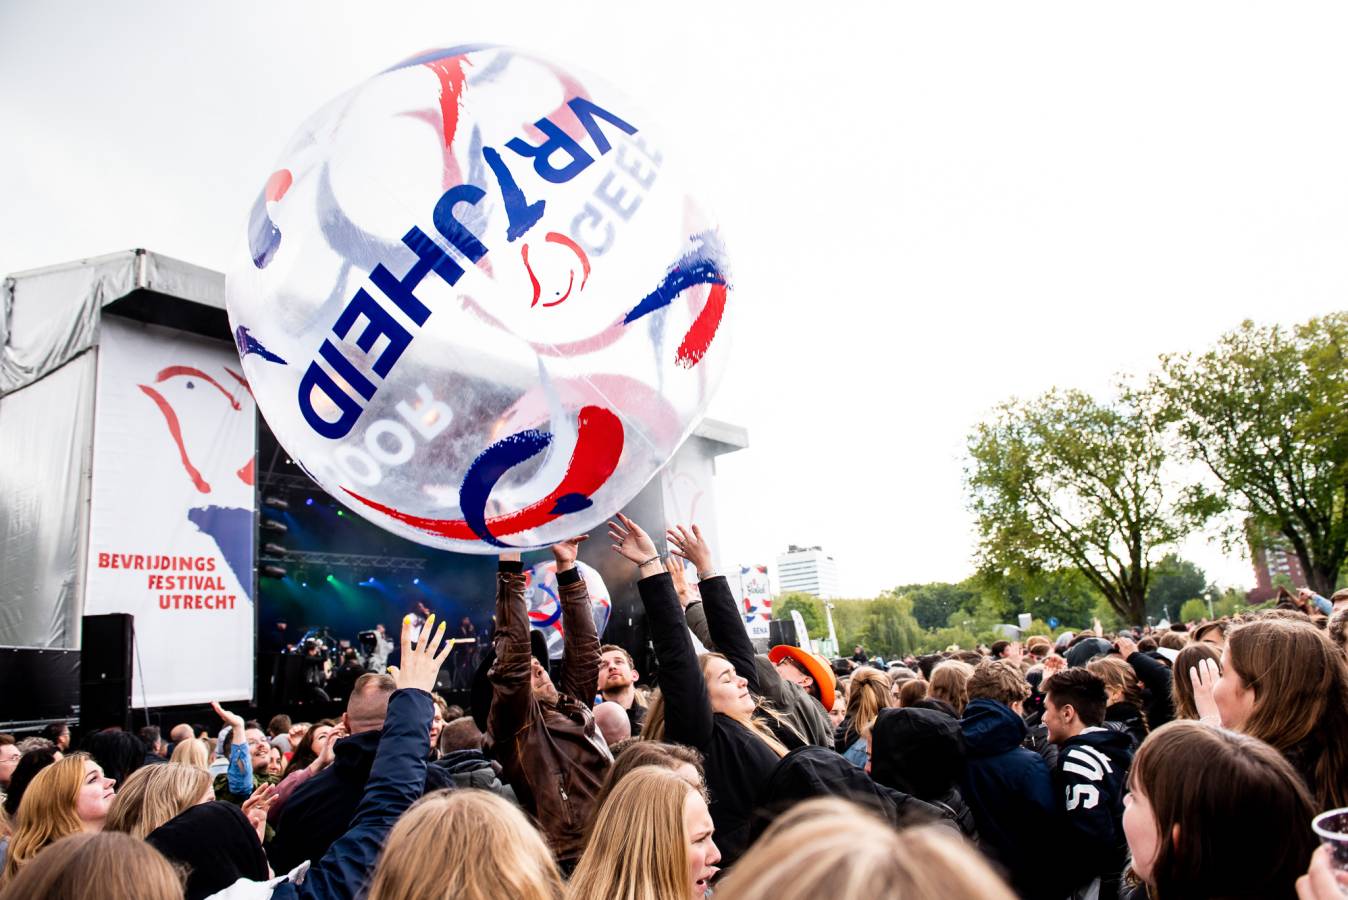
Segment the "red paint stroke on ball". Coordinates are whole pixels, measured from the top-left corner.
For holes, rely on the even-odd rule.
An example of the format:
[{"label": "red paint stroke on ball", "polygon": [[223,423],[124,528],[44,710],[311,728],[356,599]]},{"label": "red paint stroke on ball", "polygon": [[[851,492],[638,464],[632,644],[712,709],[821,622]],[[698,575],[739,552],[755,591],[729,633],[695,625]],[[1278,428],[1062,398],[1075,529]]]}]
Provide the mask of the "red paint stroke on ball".
[{"label": "red paint stroke on ball", "polygon": [[280,169],[270,176],[264,186],[264,196],[267,202],[277,202],[283,198],[293,183],[292,173],[287,169]]},{"label": "red paint stroke on ball", "polygon": [[705,305],[688,331],[678,349],[676,356],[676,364],[686,368],[691,368],[700,362],[716,335],[725,310],[727,298],[727,286],[723,283],[712,285]]},{"label": "red paint stroke on ball", "polygon": [[[602,407],[588,406],[579,411],[576,445],[566,472],[558,486],[544,498],[516,512],[489,518],[485,521],[492,535],[503,536],[537,528],[561,517],[554,510],[558,500],[567,495],[577,494],[588,498],[604,484],[616,469],[624,447],[623,425],[615,413]],[[479,537],[466,520],[438,519],[411,515],[364,497],[343,486],[346,493],[363,504],[398,521],[428,533],[451,539],[477,541]]]}]

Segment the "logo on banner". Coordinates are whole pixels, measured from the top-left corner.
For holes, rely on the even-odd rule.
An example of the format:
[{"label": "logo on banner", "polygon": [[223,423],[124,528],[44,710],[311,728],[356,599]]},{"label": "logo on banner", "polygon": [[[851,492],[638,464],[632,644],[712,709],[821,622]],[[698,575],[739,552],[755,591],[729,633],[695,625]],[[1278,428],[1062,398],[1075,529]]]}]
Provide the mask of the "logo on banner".
[{"label": "logo on banner", "polygon": [[[212,450],[207,446],[195,446],[193,441],[203,441],[217,432],[214,427],[190,427],[198,422],[207,426],[224,416],[244,414],[243,405],[230,389],[202,369],[187,365],[171,365],[161,369],[151,384],[137,384],[138,389],[153,401],[164,422],[163,438],[171,442],[176,451],[184,473],[199,493],[210,495],[215,490],[197,463]],[[251,509],[216,505],[189,508],[185,516],[198,530],[212,538],[242,588],[251,600],[252,581],[250,544],[253,514]],[[223,477],[232,477],[249,486],[254,484],[254,460],[251,456],[240,467]],[[236,391],[248,391],[247,383],[241,374],[224,367]],[[212,585],[183,583],[178,587],[211,589]]]}]

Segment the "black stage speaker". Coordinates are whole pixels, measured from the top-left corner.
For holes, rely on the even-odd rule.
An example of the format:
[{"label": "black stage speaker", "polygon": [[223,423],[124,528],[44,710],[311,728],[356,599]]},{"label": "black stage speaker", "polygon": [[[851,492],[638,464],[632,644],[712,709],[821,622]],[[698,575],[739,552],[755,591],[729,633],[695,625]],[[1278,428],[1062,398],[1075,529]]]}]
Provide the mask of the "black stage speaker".
[{"label": "black stage speaker", "polygon": [[128,730],[130,723],[134,631],[133,616],[125,613],[83,616],[80,661],[80,722],[85,731],[115,726]]},{"label": "black stage speaker", "polygon": [[797,646],[797,633],[794,621],[789,619],[781,620],[772,619],[769,623],[770,632],[769,637],[769,646],[775,646],[785,644]]}]

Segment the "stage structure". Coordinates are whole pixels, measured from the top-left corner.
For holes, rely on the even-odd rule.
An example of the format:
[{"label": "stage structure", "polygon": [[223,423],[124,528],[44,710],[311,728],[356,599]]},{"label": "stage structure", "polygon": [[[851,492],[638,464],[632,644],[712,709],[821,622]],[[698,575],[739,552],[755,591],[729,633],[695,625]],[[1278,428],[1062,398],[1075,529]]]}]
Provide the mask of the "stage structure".
[{"label": "stage structure", "polygon": [[[392,536],[375,554],[317,545],[298,553],[272,543],[266,499],[279,489],[331,500],[297,470],[281,464],[240,373],[225,311],[223,274],[146,251],[136,250],[11,275],[0,293],[0,685],[0,728],[18,731],[57,719],[98,726],[121,720],[92,706],[156,708],[258,697],[258,622],[268,618],[268,586],[288,579],[286,570],[305,565],[416,578],[428,559],[477,583],[490,560],[433,551]],[[666,523],[698,521],[716,545],[714,483],[715,457],[748,446],[744,429],[707,419],[626,510],[659,537]],[[582,558],[601,572],[613,599],[606,638],[636,648],[648,647],[632,567],[622,564],[601,539],[584,544]],[[84,648],[83,687],[81,672],[82,626],[101,637]],[[652,671],[643,651],[637,667]]]}]

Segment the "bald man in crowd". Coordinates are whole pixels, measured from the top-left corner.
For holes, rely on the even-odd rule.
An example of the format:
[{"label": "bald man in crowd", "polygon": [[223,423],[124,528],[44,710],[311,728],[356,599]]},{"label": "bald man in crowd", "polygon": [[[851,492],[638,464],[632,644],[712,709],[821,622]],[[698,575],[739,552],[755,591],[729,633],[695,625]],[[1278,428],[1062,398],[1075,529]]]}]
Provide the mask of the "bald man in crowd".
[{"label": "bald man in crowd", "polygon": [[[346,832],[363,794],[378,745],[390,696],[397,686],[390,675],[369,673],[355,681],[342,721],[349,736],[336,742],[333,764],[310,778],[290,796],[276,824],[276,836],[268,853],[274,872],[287,872],[303,861],[320,859],[331,845]],[[454,783],[443,768],[430,766],[427,771],[424,792],[453,787]],[[431,756],[429,731],[427,737],[427,757]]]}]

